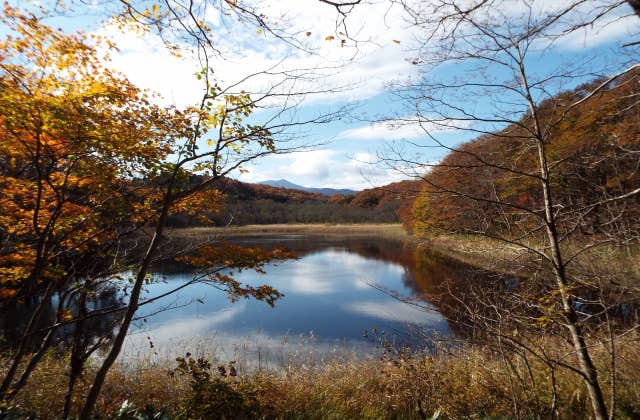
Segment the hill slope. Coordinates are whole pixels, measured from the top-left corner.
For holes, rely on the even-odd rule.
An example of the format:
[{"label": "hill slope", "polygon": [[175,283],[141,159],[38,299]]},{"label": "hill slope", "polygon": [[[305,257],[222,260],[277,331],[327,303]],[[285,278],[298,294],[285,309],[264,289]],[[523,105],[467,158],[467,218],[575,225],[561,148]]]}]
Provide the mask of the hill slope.
[{"label": "hill slope", "polygon": [[585,93],[593,90],[602,82],[597,80],[543,101],[538,105],[540,122],[532,120],[529,114],[498,132],[485,134],[461,145],[425,176],[429,182],[416,200],[411,213],[416,216],[415,224],[416,230],[427,235],[443,232],[482,232],[489,235],[505,237],[534,233],[539,225],[544,193],[536,176],[540,172],[538,150],[532,146],[531,138],[536,122],[545,128],[545,147],[551,193],[556,209],[554,219],[561,236],[604,237],[630,243],[640,238],[640,147],[640,122],[637,99],[640,94],[640,72],[633,72],[584,101]]},{"label": "hill slope", "polygon": [[358,191],[347,189],[319,188],[305,187],[291,182],[284,179],[277,180],[268,180],[257,183],[263,185],[268,185],[281,188],[298,190],[315,193],[318,193],[330,196],[338,194],[348,195],[357,193]]},{"label": "hill slope", "polygon": [[[227,178],[215,182],[214,187],[226,195],[226,202],[221,212],[216,213],[212,212],[204,215],[216,225],[231,225],[293,223],[395,223],[400,221],[400,214],[407,211],[409,200],[419,192],[420,184],[415,181],[405,181],[351,194],[336,193],[331,195],[321,193],[261,184],[250,184]],[[198,216],[183,214],[172,216],[171,224],[176,227],[196,226],[203,224]]]}]

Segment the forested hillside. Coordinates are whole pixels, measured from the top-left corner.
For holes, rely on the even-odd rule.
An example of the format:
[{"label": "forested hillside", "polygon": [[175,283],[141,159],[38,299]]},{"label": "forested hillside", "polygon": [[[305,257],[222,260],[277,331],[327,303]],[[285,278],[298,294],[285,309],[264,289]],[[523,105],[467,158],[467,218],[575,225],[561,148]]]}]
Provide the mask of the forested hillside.
[{"label": "forested hillside", "polygon": [[[616,235],[627,241],[639,238],[640,196],[636,194],[620,205],[617,197],[640,187],[638,156],[640,152],[640,116],[634,107],[640,94],[637,71],[628,75],[584,101],[585,95],[595,90],[602,81],[598,80],[561,94],[540,104],[541,121],[537,121],[543,127],[549,161],[549,173],[559,225],[565,234],[576,232],[583,235],[604,237]],[[535,122],[526,114],[517,124],[511,124],[500,132],[481,136],[460,146],[424,176],[422,191],[413,202],[412,211],[403,213],[403,221],[420,235],[431,236],[444,232],[462,232],[515,237],[532,229],[536,215],[542,213],[543,192],[536,177],[538,153],[527,132]]]},{"label": "forested hillside", "polygon": [[[331,196],[294,189],[289,189],[260,184],[249,184],[225,178],[215,183],[213,187],[223,193],[225,197],[223,208],[203,214],[193,215],[186,213],[174,215],[170,222],[174,227],[196,226],[209,223],[219,226],[230,225],[289,223],[350,223],[373,222],[398,222],[401,214],[410,212],[409,199],[414,197],[419,190],[419,181],[404,181],[362,191],[352,195],[335,194]],[[193,183],[199,182],[198,177],[193,177]]]}]

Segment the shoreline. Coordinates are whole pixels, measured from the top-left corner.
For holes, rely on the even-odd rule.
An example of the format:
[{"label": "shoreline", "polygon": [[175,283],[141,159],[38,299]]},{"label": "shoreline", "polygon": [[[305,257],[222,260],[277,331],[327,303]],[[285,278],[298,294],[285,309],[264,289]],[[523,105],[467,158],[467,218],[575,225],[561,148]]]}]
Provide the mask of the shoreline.
[{"label": "shoreline", "polygon": [[[279,224],[249,225],[225,227],[201,227],[173,228],[168,231],[167,236],[173,242],[206,242],[224,239],[294,235],[302,235],[312,237],[337,238],[345,237],[376,238],[387,240],[395,240],[416,246],[480,269],[523,278],[532,275],[535,271],[531,267],[535,265],[534,256],[523,248],[518,248],[490,238],[461,235],[445,235],[430,239],[419,238],[406,232],[401,223],[363,223],[345,224],[317,223],[309,224],[298,223],[294,224]],[[614,265],[618,271],[627,266],[640,261],[640,250],[636,247],[631,255],[626,255],[615,247],[609,246],[592,250],[583,257],[595,262],[608,261],[608,265]],[[637,268],[634,276],[640,275]]]},{"label": "shoreline", "polygon": [[220,238],[255,237],[277,235],[291,235],[295,234],[313,236],[328,236],[332,237],[345,236],[378,237],[388,239],[399,239],[416,243],[418,239],[410,235],[405,231],[400,223],[369,223],[347,224],[330,224],[283,224],[251,225],[224,227],[204,227],[172,228],[168,234],[172,239],[200,238],[205,237],[213,239]]},{"label": "shoreline", "polygon": [[443,236],[432,239],[419,238],[408,233],[403,227],[401,223],[365,223],[343,224],[319,223],[307,224],[297,223],[295,224],[279,224],[249,225],[225,227],[199,227],[177,228],[171,229],[167,235],[171,241],[179,242],[184,241],[206,242],[224,239],[251,238],[292,235],[299,235],[313,237],[336,238],[346,237],[353,238],[378,238],[384,240],[397,240],[429,251],[479,269],[517,276],[522,276],[528,274],[517,270],[513,270],[509,263],[527,253],[519,253],[512,249],[507,249],[498,241],[481,238],[471,238],[454,235]]}]

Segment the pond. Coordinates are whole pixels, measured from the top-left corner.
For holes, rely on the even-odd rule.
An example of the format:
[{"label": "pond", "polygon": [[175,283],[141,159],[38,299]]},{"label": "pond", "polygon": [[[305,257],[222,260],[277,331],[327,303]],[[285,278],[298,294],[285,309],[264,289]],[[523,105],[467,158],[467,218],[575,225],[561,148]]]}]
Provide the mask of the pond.
[{"label": "pond", "polygon": [[[233,241],[243,246],[282,247],[294,252],[300,258],[266,266],[264,275],[249,270],[234,274],[234,278],[250,285],[269,284],[285,295],[272,307],[256,300],[241,300],[232,304],[224,293],[207,284],[195,284],[141,308],[136,323],[127,340],[121,359],[138,359],[142,357],[171,358],[188,352],[226,360],[240,360],[245,363],[266,367],[290,363],[293,357],[308,363],[328,355],[360,357],[377,353],[381,340],[395,344],[420,345],[425,334],[433,336],[448,336],[451,332],[447,320],[424,297],[425,286],[415,279],[414,246],[401,241],[376,238],[353,238],[283,235],[275,237],[247,237]],[[192,273],[177,263],[155,267],[153,284],[146,286],[144,299],[160,295],[191,279]]]}]

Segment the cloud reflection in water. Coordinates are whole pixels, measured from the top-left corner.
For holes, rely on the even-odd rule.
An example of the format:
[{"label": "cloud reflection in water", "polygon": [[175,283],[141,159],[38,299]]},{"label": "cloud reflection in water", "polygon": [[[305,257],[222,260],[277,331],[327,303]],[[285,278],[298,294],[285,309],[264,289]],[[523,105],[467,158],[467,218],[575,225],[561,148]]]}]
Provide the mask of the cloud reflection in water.
[{"label": "cloud reflection in water", "polygon": [[[415,296],[416,289],[411,287],[411,272],[401,259],[385,258],[386,253],[400,252],[397,243],[387,244],[379,239],[370,242],[356,244],[369,253],[360,253],[340,244],[317,244],[317,249],[308,250],[301,258],[266,267],[266,275],[245,271],[235,274],[235,279],[252,285],[269,284],[286,295],[272,308],[262,302],[244,300],[231,305],[223,293],[218,293],[208,285],[197,284],[183,290],[169,302],[178,308],[151,316],[127,340],[127,353],[131,358],[137,355],[163,355],[169,359],[189,351],[194,354],[198,351],[232,359],[240,351],[250,360],[263,358],[261,351],[276,354],[281,358],[284,353],[313,355],[376,352],[371,343],[362,337],[366,330],[381,328],[404,332],[409,325],[448,334],[448,324],[436,310],[423,312],[401,302],[375,288],[396,291],[399,296]],[[165,273],[167,283],[149,286],[149,298],[188,279],[189,273]],[[145,313],[153,313],[168,303],[160,301],[144,308]],[[296,241],[287,241],[287,247],[295,251]],[[299,243],[309,246],[309,238],[301,238]],[[149,338],[154,344],[152,349],[149,343]]]}]

